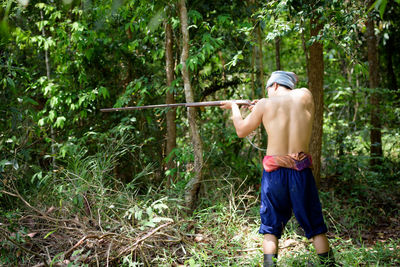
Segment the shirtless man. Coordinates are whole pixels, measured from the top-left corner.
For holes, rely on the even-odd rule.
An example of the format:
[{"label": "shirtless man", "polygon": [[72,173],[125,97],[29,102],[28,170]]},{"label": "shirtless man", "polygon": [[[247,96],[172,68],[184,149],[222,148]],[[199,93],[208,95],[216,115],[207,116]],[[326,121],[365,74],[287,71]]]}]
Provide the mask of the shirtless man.
[{"label": "shirtless man", "polygon": [[238,136],[242,138],[248,135],[263,123],[268,136],[268,145],[266,155],[263,160],[264,168],[261,187],[261,206],[260,210],[261,224],[259,232],[264,235],[263,245],[264,259],[264,266],[275,266],[278,252],[278,240],[281,236],[284,227],[290,218],[293,211],[300,225],[305,231],[306,237],[312,240],[321,262],[327,266],[334,266],[334,258],[325,234],[327,229],[322,216],[322,211],[317,190],[311,168],[311,157],[308,153],[314,115],[314,104],[311,92],[305,88],[292,90],[297,82],[297,77],[293,72],[277,71],[272,73],[266,85],[268,97],[252,102],[256,105],[251,107],[251,113],[243,120],[238,105],[227,100],[221,108],[226,109],[232,109],[232,119]]}]

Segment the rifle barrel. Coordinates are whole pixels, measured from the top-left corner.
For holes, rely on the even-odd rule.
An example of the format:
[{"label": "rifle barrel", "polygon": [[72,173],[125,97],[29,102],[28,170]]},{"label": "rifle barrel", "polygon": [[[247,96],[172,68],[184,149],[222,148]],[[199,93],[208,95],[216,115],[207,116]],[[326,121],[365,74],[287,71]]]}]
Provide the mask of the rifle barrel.
[{"label": "rifle barrel", "polygon": [[[113,108],[108,108],[100,109],[101,112],[112,112],[116,111],[137,110],[143,109],[160,108],[175,108],[180,106],[191,107],[196,107],[217,106],[221,106],[224,101],[207,101],[205,102],[200,102],[184,103],[162,104],[157,105],[135,106],[131,107]],[[252,105],[250,100],[234,100],[235,103],[239,105],[243,105],[248,106]]]}]

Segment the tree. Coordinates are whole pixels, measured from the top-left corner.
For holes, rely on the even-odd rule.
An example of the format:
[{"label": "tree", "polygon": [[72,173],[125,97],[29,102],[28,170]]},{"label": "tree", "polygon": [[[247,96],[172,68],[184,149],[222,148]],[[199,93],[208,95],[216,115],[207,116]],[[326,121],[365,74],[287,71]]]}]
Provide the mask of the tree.
[{"label": "tree", "polygon": [[[188,107],[187,110],[187,115],[189,123],[190,134],[194,152],[194,177],[190,180],[186,186],[185,198],[186,204],[191,210],[193,210],[199,191],[202,178],[203,156],[203,147],[202,142],[196,122],[196,109]],[[194,102],[194,95],[191,86],[188,67],[186,64],[189,54],[189,38],[188,25],[187,12],[185,0],[179,0],[179,11],[181,24],[182,42],[181,58],[180,62],[182,66],[181,69],[184,87],[186,102]]]},{"label": "tree", "polygon": [[[255,96],[257,98],[261,97],[265,97],[265,87],[264,89],[265,81],[264,77],[263,48],[263,41],[261,24],[261,20],[254,18],[253,17],[252,22],[254,26],[253,40],[252,59],[252,68],[253,66],[252,72],[255,71],[256,75],[255,84],[255,88],[252,89],[256,91]],[[250,3],[251,4],[252,16],[255,16],[257,8],[257,4],[258,4],[255,0],[251,0]]]},{"label": "tree", "polygon": [[322,42],[317,39],[317,37],[324,25],[319,21],[319,15],[314,14],[310,21],[310,34],[311,38],[316,38],[310,47],[308,50],[309,55],[307,67],[308,71],[308,89],[312,92],[315,106],[315,110],[312,134],[312,139],[310,145],[310,150],[313,160],[313,172],[318,185],[320,180],[321,160],[323,125],[323,110],[324,106],[323,97],[323,83],[324,71],[323,48]]},{"label": "tree", "polygon": [[[370,163],[372,167],[380,163],[380,159],[378,158],[382,157],[382,144],[380,114],[380,97],[377,90],[379,83],[379,64],[378,60],[377,39],[375,33],[375,16],[376,16],[374,12],[370,12],[368,15],[367,26],[367,40],[368,54],[369,76],[369,86],[372,90],[370,97],[370,103],[371,107],[370,120],[371,125],[370,136],[371,147],[370,148],[370,154],[371,158]],[[375,1],[370,1],[368,6],[371,6]]]},{"label": "tree", "polygon": [[[309,148],[313,161],[313,172],[317,185],[319,185],[321,174],[321,161],[322,147],[323,125],[324,99],[323,91],[324,75],[324,69],[323,46],[321,38],[323,29],[325,22],[321,17],[322,11],[326,4],[326,2],[312,1],[311,5],[305,4],[301,2],[293,1],[291,7],[296,11],[296,15],[300,17],[300,23],[301,33],[300,37],[302,41],[305,58],[306,67],[308,79],[308,88],[312,93],[314,100],[315,109],[314,116],[314,120],[312,129],[311,140]],[[309,39],[307,43],[304,28],[307,23],[306,17],[310,17],[308,22],[309,28]]]},{"label": "tree", "polygon": [[[53,125],[51,125],[50,128],[50,133],[52,141],[51,142],[52,165],[53,172],[56,168],[56,162],[55,141],[55,137]],[[45,57],[46,75],[48,81],[50,82],[51,80],[51,73],[49,57],[49,53],[48,48],[45,47],[44,50]],[[46,39],[45,28],[43,25],[41,31],[43,39]],[[44,21],[43,10],[41,10],[40,13],[41,21],[38,23],[43,23],[44,26]]]},{"label": "tree", "polygon": [[[173,44],[172,29],[171,24],[167,21],[165,21],[165,49],[166,71],[167,87],[166,98],[166,103],[171,104],[175,102],[174,95],[173,91],[171,90],[171,86],[174,79],[174,68],[173,49]],[[175,122],[176,116],[176,109],[170,109],[167,113],[166,118],[167,122],[167,137],[166,154],[169,159],[167,163],[167,167],[170,171],[174,166],[174,162],[171,153],[176,146],[176,126]],[[168,183],[170,183],[171,176],[168,177]]]}]

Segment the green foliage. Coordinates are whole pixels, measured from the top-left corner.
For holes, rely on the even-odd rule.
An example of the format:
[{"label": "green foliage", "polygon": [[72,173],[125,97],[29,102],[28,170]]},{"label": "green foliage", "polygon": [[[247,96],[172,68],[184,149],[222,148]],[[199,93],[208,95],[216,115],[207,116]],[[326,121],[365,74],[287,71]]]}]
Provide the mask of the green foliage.
[{"label": "green foliage", "polygon": [[[194,159],[185,108],[177,109],[177,146],[171,155],[165,155],[166,110],[144,110],[139,112],[99,113],[100,108],[164,103],[166,90],[174,93],[176,102],[185,102],[179,65],[180,41],[178,7],[169,1],[119,1],[104,0],[94,3],[87,1],[73,1],[69,4],[31,1],[25,5],[16,1],[2,1],[0,8],[0,222],[11,226],[8,230],[16,241],[25,245],[27,230],[18,226],[22,204],[4,192],[14,187],[30,202],[41,207],[45,202],[60,209],[60,216],[101,219],[111,231],[115,222],[128,234],[134,235],[133,229],[146,231],[172,218],[185,221],[177,231],[210,238],[190,246],[160,248],[165,255],[157,254],[153,261],[168,266],[176,263],[177,255],[170,252],[184,250],[181,265],[251,266],[260,264],[259,250],[249,256],[237,250],[258,247],[260,240],[255,230],[258,224],[257,192],[254,188],[259,184],[262,153],[249,144],[256,138],[238,139],[227,114],[218,108],[199,109],[198,114],[204,148],[204,182],[198,208],[194,215],[195,227],[181,215],[185,213],[182,202],[186,184],[191,179]],[[394,252],[399,245],[397,239],[387,239],[384,244],[367,244],[359,240],[356,231],[363,233],[398,215],[395,204],[398,199],[400,141],[399,137],[400,113],[397,87],[389,89],[388,56],[392,59],[393,74],[398,72],[399,60],[398,52],[385,49],[390,40],[398,47],[398,2],[376,0],[369,12],[378,11],[381,18],[377,31],[382,65],[382,88],[369,90],[365,38],[365,21],[368,9],[353,1],[318,1],[311,5],[303,1],[271,1],[267,2],[227,1],[188,1],[190,51],[187,63],[196,100],[247,99],[254,95],[252,61],[255,26],[261,25],[264,44],[263,51],[264,73],[275,70],[275,38],[280,37],[282,69],[295,71],[300,78],[299,87],[307,87],[304,47],[319,39],[323,42],[325,67],[324,94],[323,179],[324,190],[321,194],[340,262],[349,266],[362,262],[371,264],[397,265]],[[379,94],[383,147],[382,165],[374,169],[369,169],[371,93]],[[171,22],[174,37],[175,79],[169,88],[165,84],[164,20]],[[24,264],[28,257],[21,256],[16,259],[9,256],[21,252],[7,241],[2,240],[0,263],[6,265]],[[307,260],[316,261],[312,250],[307,243],[301,253],[286,254],[279,262],[284,265],[301,265]],[[324,26],[320,35],[313,39],[309,39],[310,15],[318,14]],[[89,251],[79,249],[74,252],[75,261],[69,262],[73,266],[80,266]],[[141,265],[144,261],[131,255],[122,257],[122,263],[131,266]],[[290,223],[287,237],[303,243],[296,233],[298,226]],[[58,253],[52,255],[53,265],[66,260]],[[170,156],[177,167],[168,170],[164,167]],[[47,241],[57,233],[52,229],[45,233]],[[170,188],[166,188],[166,177],[173,177]]]}]

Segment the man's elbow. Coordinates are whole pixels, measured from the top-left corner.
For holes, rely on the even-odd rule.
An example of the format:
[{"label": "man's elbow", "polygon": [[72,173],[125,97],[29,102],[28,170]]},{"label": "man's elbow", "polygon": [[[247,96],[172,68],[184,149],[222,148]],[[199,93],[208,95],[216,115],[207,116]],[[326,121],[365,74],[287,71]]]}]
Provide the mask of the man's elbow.
[{"label": "man's elbow", "polygon": [[234,124],[236,132],[239,138],[243,138],[247,136],[249,133],[247,129],[248,129],[247,125],[242,121],[244,120],[239,120],[241,121],[234,121]]},{"label": "man's elbow", "polygon": [[249,134],[247,132],[240,129],[236,129],[237,136],[240,138],[243,138],[247,136]]}]

